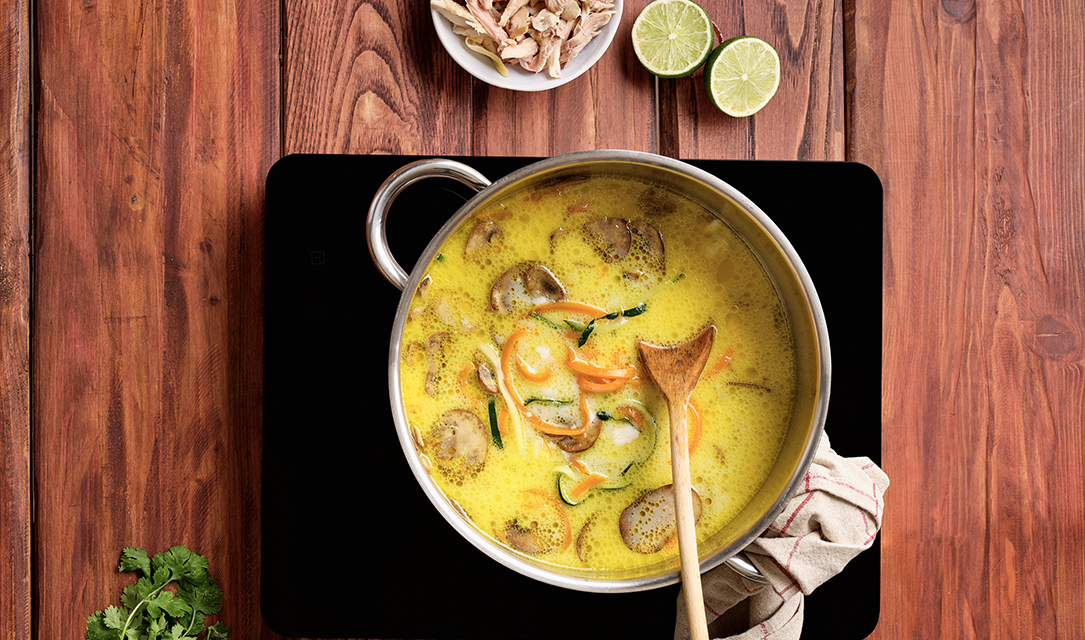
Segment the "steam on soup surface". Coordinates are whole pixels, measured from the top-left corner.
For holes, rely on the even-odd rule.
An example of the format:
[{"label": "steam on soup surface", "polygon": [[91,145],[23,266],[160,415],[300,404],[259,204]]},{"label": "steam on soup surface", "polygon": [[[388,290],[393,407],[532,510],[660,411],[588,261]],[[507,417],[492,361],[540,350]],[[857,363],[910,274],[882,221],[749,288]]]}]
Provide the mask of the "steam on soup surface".
[{"label": "steam on soup surface", "polygon": [[531,192],[516,193],[465,222],[430,264],[408,310],[400,356],[401,394],[420,456],[442,491],[483,534],[539,561],[577,569],[627,571],[676,557],[667,406],[638,359],[637,340],[677,344],[711,323],[719,330],[708,363],[689,406],[690,462],[698,512],[697,533],[701,541],[728,523],[757,492],[775,461],[787,425],[795,382],[795,363],[790,330],[778,295],[757,259],[730,228],[696,202],[648,184],[622,177],[597,176],[566,179]]}]

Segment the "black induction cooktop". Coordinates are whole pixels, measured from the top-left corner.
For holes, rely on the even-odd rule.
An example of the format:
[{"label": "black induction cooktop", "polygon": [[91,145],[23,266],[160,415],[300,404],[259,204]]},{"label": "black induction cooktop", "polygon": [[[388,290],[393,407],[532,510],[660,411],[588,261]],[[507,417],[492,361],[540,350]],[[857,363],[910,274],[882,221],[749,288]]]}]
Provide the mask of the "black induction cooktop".
[{"label": "black induction cooktop", "polygon": [[[631,594],[598,594],[569,591],[527,579],[493,561],[458,536],[430,504],[407,467],[393,424],[387,388],[388,345],[400,292],[373,267],[366,243],[365,220],[371,197],[386,177],[416,156],[291,155],[274,164],[267,178],[265,258],[265,337],[261,599],[265,623],[283,636],[403,639],[616,639],[673,637],[678,586]],[[867,456],[880,464],[882,188],[873,170],[855,162],[689,161],[728,182],[760,206],[788,236],[809,271],[823,304],[832,350],[833,374],[826,430],[841,456]],[[873,631],[879,616],[880,548],[877,542],[806,599],[804,637],[864,638]],[[392,205],[386,231],[394,254],[408,272],[432,235],[474,193],[452,180],[434,179],[407,189]],[[535,160],[531,158],[457,157],[493,180]]]}]

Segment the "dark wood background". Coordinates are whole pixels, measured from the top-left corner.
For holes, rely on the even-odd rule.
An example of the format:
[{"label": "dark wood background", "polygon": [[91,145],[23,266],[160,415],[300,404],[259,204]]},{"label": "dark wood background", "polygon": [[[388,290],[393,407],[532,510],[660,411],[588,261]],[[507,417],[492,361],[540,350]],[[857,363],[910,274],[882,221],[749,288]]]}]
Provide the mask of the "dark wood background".
[{"label": "dark wood background", "polygon": [[154,551],[181,542],[208,556],[227,596],[222,615],[238,638],[274,638],[259,614],[263,180],[275,160],[294,152],[541,156],[611,146],[682,157],[855,160],[875,169],[884,187],[882,462],[892,481],[882,535],[882,605],[876,638],[1085,638],[1085,373],[1081,347],[1085,318],[1085,7],[1079,0],[797,0],[704,2],[724,35],[759,34],[780,52],[785,75],[773,103],[751,119],[729,120],[706,101],[699,73],[691,79],[655,82],[636,63],[627,35],[644,0],[629,0],[614,47],[587,76],[549,93],[517,94],[480,85],[457,67],[433,39],[426,2],[278,0],[0,0],[0,417],[0,638],[80,638],[87,615],[115,599],[125,579],[114,572],[120,548],[135,543]]}]

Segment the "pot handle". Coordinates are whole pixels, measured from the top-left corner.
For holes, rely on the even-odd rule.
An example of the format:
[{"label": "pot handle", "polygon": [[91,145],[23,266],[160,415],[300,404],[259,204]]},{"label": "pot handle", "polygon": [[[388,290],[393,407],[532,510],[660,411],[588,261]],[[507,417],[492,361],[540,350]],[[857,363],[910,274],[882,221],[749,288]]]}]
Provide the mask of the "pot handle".
[{"label": "pot handle", "polygon": [[367,214],[367,240],[372,258],[378,269],[386,279],[400,290],[406,289],[410,277],[393,256],[387,242],[386,233],[386,216],[393,202],[402,190],[418,181],[428,178],[450,178],[472,188],[477,192],[489,186],[492,182],[476,170],[460,162],[441,158],[418,160],[403,167],[388,177],[375,194]]},{"label": "pot handle", "polygon": [[728,566],[742,577],[754,582],[765,584],[769,584],[768,579],[762,575],[743,553],[739,553],[725,561]]}]

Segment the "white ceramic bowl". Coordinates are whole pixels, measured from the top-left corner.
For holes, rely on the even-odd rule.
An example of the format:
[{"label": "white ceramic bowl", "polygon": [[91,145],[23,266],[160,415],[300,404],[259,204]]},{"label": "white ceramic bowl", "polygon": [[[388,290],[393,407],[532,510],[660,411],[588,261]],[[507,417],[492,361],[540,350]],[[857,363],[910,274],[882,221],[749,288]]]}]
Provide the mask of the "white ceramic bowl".
[{"label": "white ceramic bowl", "polygon": [[598,61],[610,46],[621,22],[624,0],[613,0],[615,14],[607,24],[562,71],[560,78],[550,78],[545,70],[535,73],[529,72],[517,64],[507,64],[508,76],[501,76],[490,59],[467,48],[464,38],[453,33],[451,23],[437,10],[431,7],[431,14],[437,35],[445,49],[460,66],[476,78],[493,86],[518,91],[545,91],[565,84],[579,77]]}]

